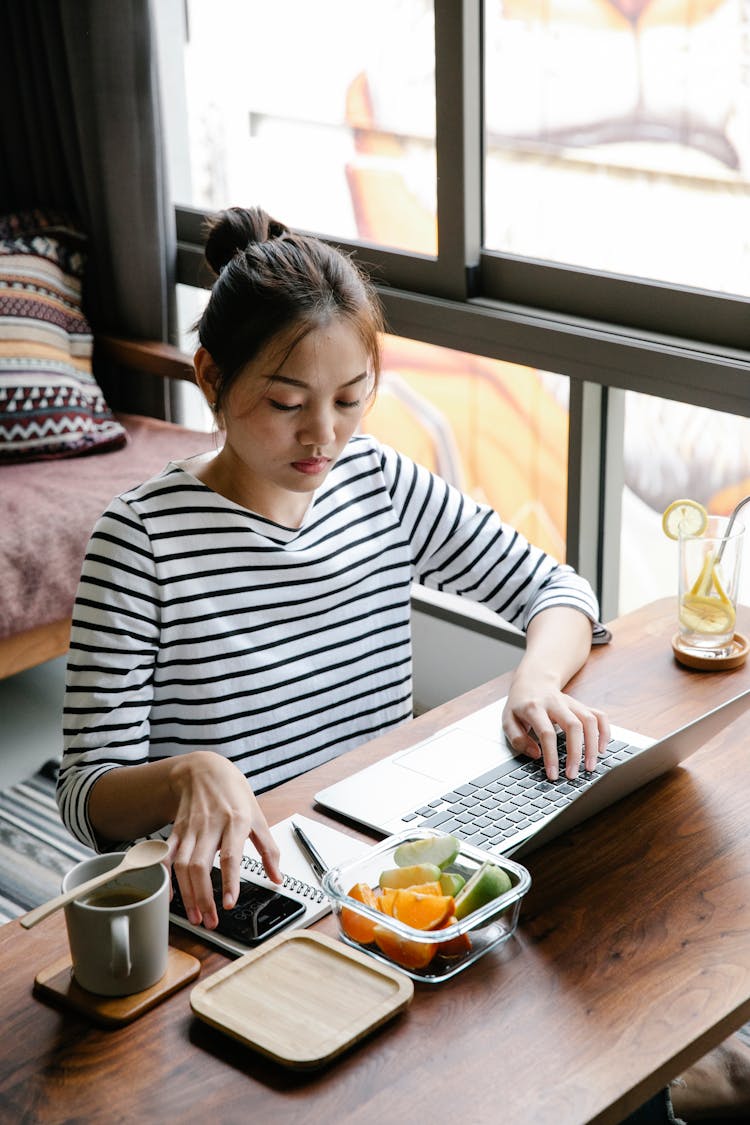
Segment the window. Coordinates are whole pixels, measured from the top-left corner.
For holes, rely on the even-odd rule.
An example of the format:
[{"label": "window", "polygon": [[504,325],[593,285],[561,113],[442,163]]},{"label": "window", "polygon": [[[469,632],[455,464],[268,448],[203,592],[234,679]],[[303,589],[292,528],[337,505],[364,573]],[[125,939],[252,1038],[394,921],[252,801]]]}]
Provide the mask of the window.
[{"label": "window", "polygon": [[[532,536],[556,548],[598,586],[606,618],[655,596],[647,567],[636,567],[626,545],[655,533],[656,506],[646,527],[633,476],[655,477],[665,441],[638,442],[645,408],[684,411],[680,427],[700,426],[701,410],[743,422],[750,410],[750,0],[697,0],[687,7],[654,0],[628,5],[616,0],[485,0],[327,0],[313,6],[300,0],[185,0],[184,44],[164,39],[163,53],[183,46],[183,83],[168,93],[179,250],[178,279],[189,288],[206,283],[201,267],[202,212],[238,202],[259,202],[283,220],[328,237],[370,266],[383,298],[389,325],[385,394],[368,422],[388,441],[397,423],[402,442],[490,497],[508,450],[484,418],[489,387],[476,374],[490,371],[534,401],[522,501],[537,513]],[[486,474],[476,467],[494,441],[498,459]],[[733,467],[716,488],[740,487]]]},{"label": "window", "polygon": [[[384,443],[394,446],[479,501],[489,503],[525,536],[563,561],[566,555],[567,458],[569,382],[561,376],[392,336],[384,337],[382,372],[378,396],[363,420],[363,428]],[[190,331],[204,304],[205,291],[179,286],[178,299],[183,328],[183,348],[192,352],[196,342]],[[185,422],[195,429],[213,430],[214,419],[199,390],[190,384],[183,385],[182,415]]]},{"label": "window", "polygon": [[[677,547],[662,532],[661,519],[664,509],[674,498],[688,496],[700,501],[710,514],[729,515],[740,500],[750,493],[750,419],[629,391],[625,397],[623,516],[620,546],[620,607],[623,611],[641,605],[646,601],[675,594],[677,585]],[[740,599],[747,604],[750,599],[750,565],[746,557]]]},{"label": "window", "polygon": [[211,210],[233,203],[259,202],[293,227],[434,255],[437,247],[435,141],[434,26],[432,3],[426,0],[403,3],[398,0],[327,0],[323,5],[296,0],[262,3],[232,0],[189,0],[185,66],[191,178],[176,202]]},{"label": "window", "polygon": [[517,254],[750,296],[750,241],[738,234],[746,224],[750,197],[750,6],[740,0],[698,0],[690,4],[556,0],[506,0],[486,5],[485,58],[485,242],[488,247]]},{"label": "window", "polygon": [[503,517],[529,539],[564,561],[566,553],[567,459],[568,433],[568,383],[563,377],[496,360],[390,336],[384,341],[383,374],[379,395],[363,423],[369,433],[403,451],[479,501],[491,504]]}]

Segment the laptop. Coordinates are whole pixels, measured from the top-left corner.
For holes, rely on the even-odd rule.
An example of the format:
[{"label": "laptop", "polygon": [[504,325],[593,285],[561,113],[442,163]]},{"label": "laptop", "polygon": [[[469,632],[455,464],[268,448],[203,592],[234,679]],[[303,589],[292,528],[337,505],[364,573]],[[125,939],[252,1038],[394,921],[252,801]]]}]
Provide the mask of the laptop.
[{"label": "laptop", "polygon": [[578,779],[565,779],[564,736],[559,733],[560,779],[548,781],[541,763],[515,753],[503,737],[501,719],[505,699],[479,710],[413,746],[392,755],[315,794],[315,800],[326,809],[389,836],[416,827],[448,832],[490,853],[523,856],[684,761],[750,707],[750,690],[745,691],[657,741],[621,727],[611,727],[611,740],[593,772],[580,771]]}]

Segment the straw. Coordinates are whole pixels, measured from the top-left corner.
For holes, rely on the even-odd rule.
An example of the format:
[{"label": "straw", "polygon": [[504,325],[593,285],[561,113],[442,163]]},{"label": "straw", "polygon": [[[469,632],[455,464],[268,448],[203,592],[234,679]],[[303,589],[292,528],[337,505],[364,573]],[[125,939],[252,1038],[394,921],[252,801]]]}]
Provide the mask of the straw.
[{"label": "straw", "polygon": [[750,503],[750,494],[738,502],[733,511],[729,519],[725,533],[718,548],[715,563],[720,562],[724,549],[732,530],[733,525],[738,514],[745,504]]}]

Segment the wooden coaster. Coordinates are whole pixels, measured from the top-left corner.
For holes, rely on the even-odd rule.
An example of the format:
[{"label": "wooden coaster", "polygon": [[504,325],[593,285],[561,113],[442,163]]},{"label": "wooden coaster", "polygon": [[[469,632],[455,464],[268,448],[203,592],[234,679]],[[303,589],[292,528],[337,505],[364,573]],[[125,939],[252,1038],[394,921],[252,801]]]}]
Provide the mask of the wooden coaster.
[{"label": "wooden coaster", "polygon": [[89,1018],[98,1025],[109,1028],[120,1027],[136,1019],[173,993],[197,977],[200,971],[200,960],[170,945],[166,972],[161,980],[148,989],[130,996],[112,997],[96,995],[80,987],[73,977],[70,956],[63,957],[36,975],[33,993],[40,998],[74,1011]]},{"label": "wooden coaster", "polygon": [[734,633],[731,652],[725,656],[696,655],[692,652],[684,651],[679,644],[680,636],[677,632],[672,639],[672,646],[674,655],[678,662],[688,667],[699,670],[718,671],[724,671],[739,667],[745,663],[750,646],[747,637],[740,633]]}]

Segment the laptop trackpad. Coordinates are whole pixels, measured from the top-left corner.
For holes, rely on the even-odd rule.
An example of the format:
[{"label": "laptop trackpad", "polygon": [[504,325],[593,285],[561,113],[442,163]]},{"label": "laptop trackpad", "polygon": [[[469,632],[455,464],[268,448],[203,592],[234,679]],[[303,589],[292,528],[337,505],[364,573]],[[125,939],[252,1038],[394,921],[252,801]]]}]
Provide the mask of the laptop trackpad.
[{"label": "laptop trackpad", "polygon": [[503,738],[491,741],[456,727],[448,730],[427,741],[394,756],[393,761],[401,767],[442,782],[448,787],[465,782],[469,778],[476,776],[495,766],[501,761],[513,757]]}]

